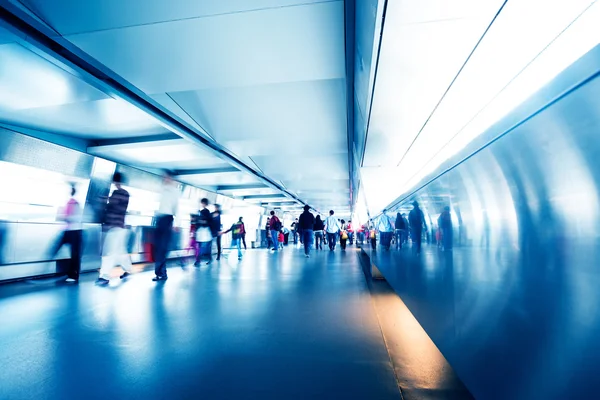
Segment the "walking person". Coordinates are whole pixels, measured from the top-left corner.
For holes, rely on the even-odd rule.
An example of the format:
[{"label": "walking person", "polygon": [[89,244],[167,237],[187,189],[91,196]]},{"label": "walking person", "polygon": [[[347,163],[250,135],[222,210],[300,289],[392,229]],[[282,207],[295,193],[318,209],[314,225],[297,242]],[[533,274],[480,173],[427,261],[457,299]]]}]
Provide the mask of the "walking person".
[{"label": "walking person", "polygon": [[243,217],[240,217],[238,222],[241,224],[241,240],[243,244],[244,250],[247,250],[246,240],[246,232],[245,225],[243,221]]},{"label": "walking person", "polygon": [[381,245],[384,249],[389,251],[391,246],[391,242],[394,230],[394,227],[391,220],[387,215],[385,209],[382,213],[377,219],[376,224],[376,228],[380,234],[380,239]]},{"label": "walking person", "polygon": [[242,239],[244,232],[244,224],[242,221],[242,217],[240,217],[238,221],[232,225],[230,229],[226,231],[218,234],[221,235],[226,234],[230,232],[232,233],[232,247],[237,248],[238,256],[238,260],[242,260],[243,255],[241,249],[241,245]]},{"label": "walking person", "polygon": [[442,234],[442,246],[444,251],[452,251],[453,236],[452,217],[451,219],[450,207],[446,206],[443,211],[438,220],[438,224]]},{"label": "walking person", "polygon": [[277,253],[278,247],[278,241],[279,233],[282,228],[282,224],[280,220],[275,213],[275,211],[271,211],[270,213],[271,217],[270,218],[270,222],[269,229],[271,233],[271,237],[273,242],[273,246],[272,250]]},{"label": "walking person", "polygon": [[341,220],[340,239],[340,243],[342,251],[345,251],[348,239],[347,225],[344,219]]},{"label": "walking person", "polygon": [[337,236],[340,230],[340,225],[338,221],[334,216],[334,211],[330,209],[328,216],[325,221],[325,231],[327,235],[327,241],[329,245],[330,251],[334,251],[336,244],[337,240]]},{"label": "walking person", "polygon": [[270,222],[270,217],[268,217],[266,221],[265,231],[266,233],[267,244],[267,248],[268,250],[272,249],[273,245],[273,242],[271,237]]},{"label": "walking person", "polygon": [[315,248],[318,250],[322,250],[323,248],[324,230],[324,224],[322,220],[320,215],[317,215],[316,219],[315,220],[313,231],[314,231],[315,243]]},{"label": "walking person", "polygon": [[401,214],[398,212],[396,216],[395,224],[395,228],[396,244],[397,249],[401,249],[404,240],[405,234],[405,232],[407,228],[405,221]]},{"label": "walking person", "polygon": [[293,239],[293,243],[296,244],[297,244],[298,240],[299,223],[299,219],[297,217],[294,222],[291,224]]},{"label": "walking person", "polygon": [[208,209],[209,201],[206,197],[200,200],[200,210],[197,215],[196,222],[197,226],[196,231],[196,242],[197,240],[199,250],[197,254],[195,264],[194,264],[197,268],[204,259],[209,264],[211,260],[211,252],[213,235],[212,234],[212,215]]},{"label": "walking person", "polygon": [[130,195],[122,186],[124,179],[122,173],[116,172],[113,176],[113,183],[116,188],[110,196],[106,207],[104,224],[103,229],[105,233],[100,274],[95,284],[104,285],[109,283],[111,270],[116,266],[120,266],[124,271],[120,278],[124,279],[132,273],[132,265],[130,256],[127,247],[131,231],[125,228],[125,219],[129,202]]},{"label": "walking person", "polygon": [[178,210],[179,196],[179,190],[171,172],[167,172],[164,176],[163,181],[163,189],[161,195],[158,212],[156,218],[156,223],[154,235],[154,245],[155,277],[151,280],[156,281],[163,281],[168,279],[166,265],[168,252],[170,247],[173,229],[173,223]]},{"label": "walking person", "polygon": [[349,243],[351,245],[353,245],[354,241],[354,232],[353,225],[351,220],[349,220],[347,224],[347,231]]},{"label": "walking person", "polygon": [[220,204],[214,204],[215,210],[212,214],[211,225],[211,233],[213,237],[216,241],[217,251],[217,255],[216,260],[219,261],[221,257],[222,250],[221,239],[221,235],[218,234],[222,230],[221,215],[222,213]]},{"label": "walking person", "polygon": [[300,215],[299,220],[299,228],[302,233],[303,237],[303,242],[305,253],[305,257],[308,258],[310,257],[310,251],[314,240],[314,236],[315,218],[311,212],[310,214],[310,206],[306,205],[304,207],[304,212]]},{"label": "walking person", "polygon": [[64,229],[59,239],[51,250],[50,258],[54,259],[60,249],[63,245],[69,245],[70,249],[70,258],[66,265],[66,271],[67,277],[66,282],[73,283],[77,283],[80,275],[82,250],[82,238],[83,238],[81,221],[82,213],[81,208],[78,202],[74,197],[76,192],[75,184],[71,184],[71,195],[65,206],[60,208],[57,217],[58,220],[65,222]]},{"label": "walking person", "polygon": [[372,250],[375,251],[376,251],[377,245],[377,232],[373,225],[375,225],[371,222],[369,225],[369,231],[368,229],[370,241]]},{"label": "walking person", "polygon": [[410,211],[408,219],[409,219],[409,225],[411,230],[413,243],[416,254],[419,255],[421,252],[422,239],[423,229],[427,229],[423,211],[421,210],[417,201],[413,201],[413,210]]}]

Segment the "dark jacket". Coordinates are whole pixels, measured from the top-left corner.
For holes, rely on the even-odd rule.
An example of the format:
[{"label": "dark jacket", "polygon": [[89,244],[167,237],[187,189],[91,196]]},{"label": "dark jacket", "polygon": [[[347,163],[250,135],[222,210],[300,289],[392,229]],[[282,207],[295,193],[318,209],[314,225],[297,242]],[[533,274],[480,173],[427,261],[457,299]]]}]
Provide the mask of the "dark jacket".
[{"label": "dark jacket", "polygon": [[300,215],[299,219],[299,223],[298,224],[299,230],[313,230],[314,225],[315,221],[315,217],[309,211],[305,211]]},{"label": "dark jacket", "polygon": [[323,231],[325,227],[323,220],[319,219],[320,220],[315,220],[314,227],[314,231]]},{"label": "dark jacket", "polygon": [[403,217],[399,214],[398,213],[395,223],[395,229],[400,230],[405,230],[407,229],[405,221]]},{"label": "dark jacket", "polygon": [[221,230],[221,213],[219,212],[215,212],[212,214],[212,218],[210,226],[211,232],[213,236],[214,237],[218,236],[218,234]]},{"label": "dark jacket", "polygon": [[409,212],[409,221],[411,229],[415,230],[420,232],[426,225],[423,211],[419,208],[415,208]]},{"label": "dark jacket", "polygon": [[212,224],[212,217],[210,212],[208,209],[204,208],[199,213],[196,220],[194,221],[197,228],[203,227],[206,228],[206,227],[210,228]]},{"label": "dark jacket", "polygon": [[129,193],[125,190],[121,188],[121,189],[114,190],[108,201],[106,209],[105,220],[105,227],[109,228],[112,227],[116,227],[123,228],[128,205],[129,201]]}]

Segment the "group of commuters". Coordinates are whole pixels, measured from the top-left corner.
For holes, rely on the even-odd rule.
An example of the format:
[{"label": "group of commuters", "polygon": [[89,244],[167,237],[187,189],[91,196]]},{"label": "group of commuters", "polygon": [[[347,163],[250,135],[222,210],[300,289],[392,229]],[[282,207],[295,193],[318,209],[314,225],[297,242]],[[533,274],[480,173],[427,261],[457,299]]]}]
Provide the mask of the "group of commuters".
[{"label": "group of commuters", "polygon": [[[116,172],[112,179],[115,189],[105,201],[101,218],[103,238],[101,267],[96,285],[108,285],[112,268],[119,266],[124,270],[119,278],[124,279],[132,273],[132,264],[129,248],[131,231],[126,229],[125,220],[131,195],[122,187],[125,177],[120,172]],[[216,242],[218,261],[222,256],[221,235],[232,233],[232,245],[238,250],[238,260],[242,258],[241,244],[246,249],[246,230],[242,217],[227,230],[222,232],[221,215],[221,207],[215,203],[213,213],[208,210],[209,200],[205,198],[200,201],[199,211],[191,215],[190,238],[189,250],[195,250],[195,267],[203,261],[212,262],[212,244]],[[172,240],[174,221],[178,213],[180,192],[172,174],[167,172],[163,178],[163,186],[160,198],[159,208],[155,216],[152,254],[155,265],[155,276],[151,279],[156,282],[167,280],[167,258]],[[82,209],[75,197],[77,189],[72,185],[69,199],[64,207],[60,207],[57,218],[64,222],[64,230],[51,250],[50,258],[54,258],[62,246],[69,245],[71,252],[71,257],[63,263],[68,283],[78,282],[81,268],[82,246]]]},{"label": "group of commuters", "polygon": [[[325,243],[329,246],[330,251],[334,251],[338,240],[339,239],[342,250],[346,249],[349,240],[352,245],[354,238],[354,232],[351,221],[339,220],[334,216],[335,212],[331,210],[328,217],[323,221],[320,215],[315,216],[310,211],[310,206],[305,205],[303,213],[291,224],[294,241],[294,243],[300,242],[304,246],[306,258],[310,257],[310,251],[314,243],[316,250],[322,250]],[[271,212],[271,222],[275,212]]]},{"label": "group of commuters", "polygon": [[[372,249],[376,251],[377,245],[377,236],[379,235],[380,246],[389,251],[392,245],[392,240],[394,240],[397,249],[401,249],[403,245],[407,243],[409,238],[413,244],[413,248],[417,254],[421,254],[423,234],[427,231],[427,226],[424,214],[417,201],[412,203],[413,207],[408,216],[405,214],[397,213],[395,220],[388,216],[385,209],[380,216],[368,224],[364,225],[358,233],[362,243],[366,234],[368,236]],[[436,236],[439,247],[446,251],[452,250],[453,231],[450,207],[445,207],[440,215],[438,219],[438,228],[436,232]]]}]

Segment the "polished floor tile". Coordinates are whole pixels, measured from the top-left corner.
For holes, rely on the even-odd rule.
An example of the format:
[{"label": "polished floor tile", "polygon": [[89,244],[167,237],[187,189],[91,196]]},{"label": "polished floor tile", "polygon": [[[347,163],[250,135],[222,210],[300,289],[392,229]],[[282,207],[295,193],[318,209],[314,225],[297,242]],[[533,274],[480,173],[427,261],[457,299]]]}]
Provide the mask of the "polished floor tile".
[{"label": "polished floor tile", "polygon": [[169,281],[157,284],[151,281],[152,272],[141,272],[122,282],[116,279],[107,287],[93,286],[94,274],[85,274],[79,285],[48,282],[17,283],[0,286],[0,374],[0,399],[267,399],[339,398],[344,399],[399,399],[399,390],[358,259],[354,253],[321,253],[305,260],[301,251],[287,247],[280,255],[257,250],[249,251],[241,263],[233,256],[207,266],[169,269]]}]

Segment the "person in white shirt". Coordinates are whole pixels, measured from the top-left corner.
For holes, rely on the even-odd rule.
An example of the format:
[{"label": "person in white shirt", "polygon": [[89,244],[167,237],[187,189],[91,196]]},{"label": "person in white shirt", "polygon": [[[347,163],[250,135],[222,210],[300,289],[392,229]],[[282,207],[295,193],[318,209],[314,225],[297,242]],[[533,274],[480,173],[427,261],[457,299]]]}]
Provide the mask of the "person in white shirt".
[{"label": "person in white shirt", "polygon": [[337,241],[337,236],[340,230],[340,224],[338,220],[334,216],[334,211],[330,209],[329,216],[325,220],[325,230],[327,237],[327,241],[329,245],[330,251],[334,251]]},{"label": "person in white shirt", "polygon": [[382,213],[376,221],[376,228],[380,235],[381,244],[384,249],[389,251],[391,246],[391,242],[394,230],[394,224],[390,218],[387,214],[387,210],[383,210]]},{"label": "person in white shirt", "polygon": [[178,210],[179,198],[179,188],[174,180],[171,172],[167,172],[164,177],[163,184],[163,190],[161,194],[159,209],[156,217],[156,221],[154,243],[155,276],[152,281],[162,281],[167,279],[166,261],[173,230],[173,222]]}]

